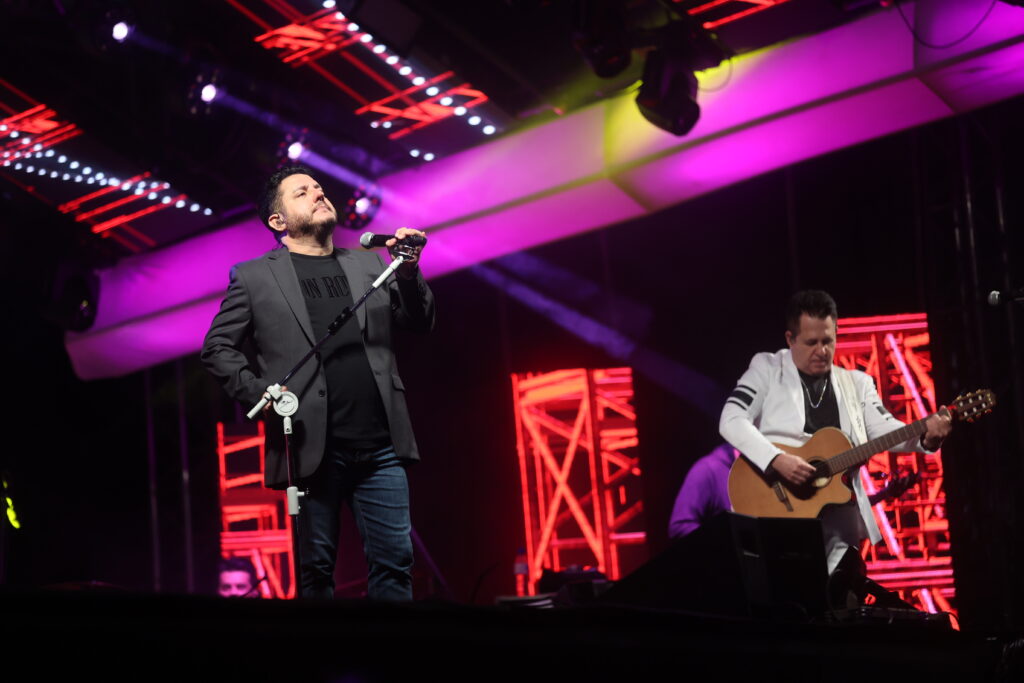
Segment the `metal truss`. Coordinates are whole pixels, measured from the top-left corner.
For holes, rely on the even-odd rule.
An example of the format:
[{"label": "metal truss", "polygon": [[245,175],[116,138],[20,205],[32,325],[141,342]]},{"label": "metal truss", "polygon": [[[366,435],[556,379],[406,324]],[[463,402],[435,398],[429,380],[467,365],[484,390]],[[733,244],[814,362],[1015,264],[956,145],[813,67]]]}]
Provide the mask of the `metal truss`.
[{"label": "metal truss", "polygon": [[[956,612],[953,604],[955,596],[948,524],[943,486],[943,468],[940,454],[884,452],[873,457],[862,472],[862,479],[868,494],[873,493],[891,479],[911,473],[918,475],[920,481],[897,499],[878,503],[873,509],[885,542],[877,546],[866,545],[863,550],[870,578],[899,593],[903,599],[928,612]],[[873,377],[883,402],[893,415],[908,423],[934,413],[937,407],[933,381],[927,321],[925,313],[839,319],[836,363],[847,369],[858,369]]]},{"label": "metal truss", "polygon": [[613,581],[645,559],[636,414],[633,405],[632,369],[628,368],[605,369],[571,369],[539,374],[512,374],[512,382],[525,526],[527,571],[517,587],[518,595],[536,595],[536,584],[545,569],[557,571],[574,566],[594,566]]},{"label": "metal truss", "polygon": [[[87,183],[98,188],[74,199],[60,203],[56,196],[67,197],[54,182],[63,172],[63,183],[68,187],[71,176],[77,176],[76,183],[87,179],[82,177],[92,171],[87,161],[67,158],[75,156],[72,151],[59,155],[52,149],[83,134],[76,124],[60,118],[55,110],[40,102],[0,78],[0,115],[7,114],[0,121],[0,174],[27,192],[48,204],[57,204],[58,210],[89,226],[92,233],[104,237],[111,237],[133,253],[156,245],[155,241],[132,226],[130,222],[172,207],[181,208],[188,200],[187,195],[173,192],[169,183],[153,179],[142,192],[140,183],[151,176],[149,172],[115,182],[97,169]],[[51,184],[44,188],[26,171],[21,173],[23,165],[40,173],[39,180]],[[163,201],[153,201],[155,194],[163,195]]]},{"label": "metal truss", "polygon": [[[322,9],[306,16],[284,0],[225,0],[265,31],[253,39],[264,48],[275,51],[282,62],[291,66],[310,68],[357,103],[356,115],[367,115],[371,126],[389,129],[388,138],[395,140],[443,120],[459,115],[488,101],[487,95],[464,82],[444,83],[456,78],[451,70],[435,76],[422,75],[405,60],[398,57],[336,9]],[[279,26],[281,19],[290,23]]]},{"label": "metal truss", "polygon": [[[263,598],[295,598],[296,586],[290,574],[293,561],[291,518],[286,514],[284,493],[264,488],[265,436],[263,421],[259,421],[254,435],[248,425],[226,429],[224,423],[217,422],[217,450],[219,461],[219,481],[221,520],[221,552],[224,557],[246,557],[252,561],[259,576],[267,578],[258,587]],[[238,429],[247,429],[243,434]]]}]

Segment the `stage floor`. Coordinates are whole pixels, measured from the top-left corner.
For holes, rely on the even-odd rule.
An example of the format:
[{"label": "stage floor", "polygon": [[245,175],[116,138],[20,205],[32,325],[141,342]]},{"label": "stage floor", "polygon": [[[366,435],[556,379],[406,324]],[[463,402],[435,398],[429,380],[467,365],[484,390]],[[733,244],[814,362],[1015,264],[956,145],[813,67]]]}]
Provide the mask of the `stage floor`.
[{"label": "stage floor", "polygon": [[387,605],[350,601],[313,603],[131,594],[120,592],[15,590],[0,591],[3,669],[33,673],[32,679],[51,680],[66,676],[99,675],[106,679],[161,680],[406,681],[424,677],[460,680],[613,680],[787,681],[944,680],[995,681],[1003,640],[920,623],[808,623],[711,617],[680,612],[605,606],[547,609],[480,608],[438,603]]}]

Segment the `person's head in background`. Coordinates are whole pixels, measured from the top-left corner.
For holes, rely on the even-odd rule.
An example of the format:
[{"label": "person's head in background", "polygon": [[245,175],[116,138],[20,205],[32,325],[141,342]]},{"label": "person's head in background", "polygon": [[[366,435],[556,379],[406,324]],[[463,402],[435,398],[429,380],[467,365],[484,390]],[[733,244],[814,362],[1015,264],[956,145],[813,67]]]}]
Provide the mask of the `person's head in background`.
[{"label": "person's head in background", "polygon": [[218,564],[218,594],[222,597],[258,597],[256,571],[250,559],[239,557],[224,558]]}]

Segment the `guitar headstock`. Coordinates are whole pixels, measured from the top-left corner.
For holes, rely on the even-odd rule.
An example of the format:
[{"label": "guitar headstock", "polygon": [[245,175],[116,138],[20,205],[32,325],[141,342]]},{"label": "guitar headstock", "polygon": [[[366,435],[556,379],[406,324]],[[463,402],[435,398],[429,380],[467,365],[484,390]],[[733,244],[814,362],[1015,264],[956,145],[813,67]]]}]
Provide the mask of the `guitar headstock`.
[{"label": "guitar headstock", "polygon": [[988,389],[980,389],[957,397],[948,408],[957,418],[971,423],[983,415],[990,413],[997,401],[994,392]]}]

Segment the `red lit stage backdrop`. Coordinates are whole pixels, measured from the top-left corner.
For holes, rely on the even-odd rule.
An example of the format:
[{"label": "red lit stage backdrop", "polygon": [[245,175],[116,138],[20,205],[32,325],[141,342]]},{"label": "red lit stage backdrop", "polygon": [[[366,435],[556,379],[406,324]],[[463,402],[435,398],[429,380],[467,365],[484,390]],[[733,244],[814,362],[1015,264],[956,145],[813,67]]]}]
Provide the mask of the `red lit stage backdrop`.
[{"label": "red lit stage backdrop", "polygon": [[[556,572],[570,567],[594,567],[615,581],[647,560],[632,372],[630,367],[512,374],[512,382],[525,532],[525,568],[517,574],[517,594],[533,595],[545,567]],[[862,548],[870,577],[926,612],[954,611],[955,596],[941,454],[883,452],[871,458],[861,476],[870,495],[898,476],[917,474],[917,483],[899,497],[873,507],[884,539],[878,546]],[[223,556],[248,556],[267,580],[261,587],[264,597],[292,597],[290,520],[284,513],[281,493],[263,489],[263,424],[237,435],[220,423],[218,427]],[[849,369],[858,369],[873,377],[886,407],[902,421],[911,422],[935,412],[937,405],[931,371],[927,318],[922,314],[840,319],[835,363]]]},{"label": "red lit stage backdrop", "polygon": [[526,573],[517,572],[517,595],[533,595],[545,567],[555,572],[572,567],[595,567],[613,581],[640,565],[646,558],[643,512],[632,372],[631,368],[575,369],[543,373],[512,374],[512,379],[526,539]]},{"label": "red lit stage backdrop", "polygon": [[[873,493],[894,477],[915,473],[919,482],[897,499],[876,504],[873,509],[884,539],[875,547],[865,545],[863,550],[870,577],[887,588],[899,592],[906,601],[927,612],[955,611],[953,604],[955,596],[948,520],[945,515],[944,475],[940,451],[934,454],[884,452],[873,457],[862,471],[862,479],[868,494]],[[872,376],[883,401],[892,414],[907,423],[933,414],[938,406],[935,394],[926,315],[922,313],[860,318],[839,319],[836,363],[848,369],[858,369]]]},{"label": "red lit stage backdrop", "polygon": [[219,459],[219,481],[221,520],[220,546],[222,557],[243,557],[252,561],[259,577],[267,579],[259,584],[260,598],[295,598],[296,586],[291,577],[293,562],[291,519],[287,514],[284,492],[264,488],[265,437],[264,424],[261,420],[254,425],[227,426],[223,423],[217,423],[217,451]]},{"label": "red lit stage backdrop", "polygon": [[[640,467],[635,453],[638,442],[630,368],[599,370],[565,370],[540,374],[529,373],[512,375],[526,542],[526,572],[519,575],[518,595],[535,594],[537,581],[545,568],[558,571],[572,565],[596,567],[614,581],[630,570],[623,566],[623,551],[631,545],[630,569],[644,559],[643,503],[639,494]],[[898,477],[916,473],[918,481],[899,497],[873,506],[884,539],[877,547],[863,546],[869,576],[925,612],[955,611],[951,551],[945,503],[941,454],[883,452],[871,458],[861,475],[869,495]],[[860,370],[873,377],[885,405],[898,418],[908,423],[925,417],[937,410],[925,313],[840,319],[835,363],[843,367]]]}]

